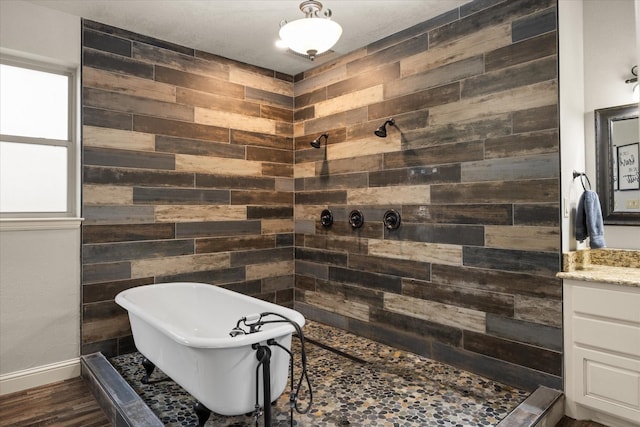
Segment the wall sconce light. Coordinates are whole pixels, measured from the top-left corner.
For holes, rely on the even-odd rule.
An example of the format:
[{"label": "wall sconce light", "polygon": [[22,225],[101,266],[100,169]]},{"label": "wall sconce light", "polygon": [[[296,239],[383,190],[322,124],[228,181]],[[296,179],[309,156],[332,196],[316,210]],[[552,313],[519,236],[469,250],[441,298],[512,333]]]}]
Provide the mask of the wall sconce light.
[{"label": "wall sconce light", "polygon": [[629,79],[625,80],[625,83],[629,84],[633,84],[633,101],[638,102],[640,99],[640,87],[638,81],[638,66],[636,65],[632,67],[631,72],[634,77]]},{"label": "wall sconce light", "polygon": [[388,125],[395,126],[395,120],[392,118],[388,118],[384,123],[384,124],[374,131],[375,135],[382,138],[386,138],[387,134],[386,126]]},{"label": "wall sconce light", "polygon": [[327,144],[328,138],[328,134],[326,133],[324,133],[309,143],[314,148],[319,149],[321,145],[322,139],[324,136],[325,145]]},{"label": "wall sconce light", "polygon": [[299,7],[301,11],[305,14],[304,18],[289,22],[283,20],[280,24],[281,27],[279,33],[282,44],[297,53],[306,56],[312,61],[319,55],[330,50],[338,40],[342,33],[342,27],[336,22],[331,20],[332,13],[330,9],[326,9],[324,13],[324,19],[318,15],[323,8],[321,1],[312,0],[302,1]]}]

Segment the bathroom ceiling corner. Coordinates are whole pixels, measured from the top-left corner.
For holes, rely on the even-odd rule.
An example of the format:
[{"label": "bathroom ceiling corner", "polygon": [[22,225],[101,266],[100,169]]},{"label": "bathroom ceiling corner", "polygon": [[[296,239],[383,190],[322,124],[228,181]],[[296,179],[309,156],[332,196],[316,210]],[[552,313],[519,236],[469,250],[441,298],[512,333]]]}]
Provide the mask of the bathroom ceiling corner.
[{"label": "bathroom ceiling corner", "polygon": [[314,61],[288,53],[274,46],[278,38],[279,24],[284,19],[291,21],[302,17],[299,7],[300,0],[66,0],[31,0],[32,3],[178,44],[292,75],[297,74],[304,71],[458,7],[471,0],[371,0],[367,1],[333,0],[322,1],[324,7],[332,10],[334,20],[343,27],[342,37],[333,48],[334,54],[319,57]]}]

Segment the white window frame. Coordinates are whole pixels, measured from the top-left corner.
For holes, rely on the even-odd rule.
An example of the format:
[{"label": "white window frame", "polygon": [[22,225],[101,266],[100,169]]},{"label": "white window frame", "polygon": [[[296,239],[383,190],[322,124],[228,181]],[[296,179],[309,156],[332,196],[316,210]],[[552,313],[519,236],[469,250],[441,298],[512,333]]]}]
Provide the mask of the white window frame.
[{"label": "white window frame", "polygon": [[34,137],[28,137],[0,134],[0,139],[5,142],[63,147],[67,147],[67,197],[66,212],[0,212],[0,220],[4,223],[2,229],[6,228],[6,222],[12,220],[19,220],[23,225],[15,225],[21,228],[27,224],[27,229],[29,223],[37,228],[44,227],[42,220],[53,220],[57,222],[66,219],[78,219],[79,213],[78,199],[79,173],[78,158],[79,160],[77,107],[79,103],[77,98],[78,90],[77,69],[52,63],[48,63],[10,56],[0,55],[0,64],[65,76],[68,78],[68,129],[67,140],[62,140]]}]

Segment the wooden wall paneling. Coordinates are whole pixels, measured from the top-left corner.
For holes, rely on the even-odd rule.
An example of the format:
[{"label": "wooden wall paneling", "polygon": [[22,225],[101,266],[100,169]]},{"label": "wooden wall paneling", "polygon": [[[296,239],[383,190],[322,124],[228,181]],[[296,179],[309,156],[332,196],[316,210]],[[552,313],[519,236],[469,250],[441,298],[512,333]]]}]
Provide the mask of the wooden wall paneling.
[{"label": "wooden wall paneling", "polygon": [[450,182],[459,183],[461,179],[461,174],[460,163],[437,166],[427,166],[369,172],[369,187],[403,186],[408,185],[412,186],[434,184],[440,184]]},{"label": "wooden wall paneling", "polygon": [[85,27],[82,32],[83,40],[83,45],[89,48],[93,48],[101,51],[108,52],[124,56],[131,57],[132,47],[132,42],[128,40],[108,34],[91,30]]},{"label": "wooden wall paneling", "polygon": [[117,112],[83,106],[82,110],[83,124],[85,126],[105,127],[106,128],[124,130],[132,130],[132,114]]},{"label": "wooden wall paneling", "polygon": [[486,71],[490,71],[522,63],[556,54],[556,32],[548,32],[548,33],[526,39],[492,51],[485,54],[485,67]]},{"label": "wooden wall paneling", "polygon": [[[438,125],[429,124],[428,126],[411,131],[404,131],[402,145],[405,150],[417,149],[423,147],[440,146],[446,144],[459,142],[480,141],[490,137],[496,137],[510,135],[512,130],[512,120],[509,114],[500,114],[483,119],[467,121],[460,123],[450,123]],[[443,155],[448,155],[446,150],[439,148],[436,151]],[[456,146],[451,146],[452,152],[456,152]]]},{"label": "wooden wall paneling", "polygon": [[98,205],[102,204],[107,205],[131,205],[133,202],[133,187],[83,184],[82,188],[83,200],[84,205]]},{"label": "wooden wall paneling", "polygon": [[492,314],[488,314],[487,319],[487,332],[492,335],[516,341],[522,342],[557,351],[562,351],[562,329],[560,328],[524,321]]},{"label": "wooden wall paneling", "polygon": [[[554,276],[559,267],[557,71],[556,26],[548,26],[555,11],[555,0],[518,0],[514,2],[474,2],[368,46],[367,51],[330,66],[319,67],[296,77],[295,207],[296,225],[296,304],[306,315],[369,337],[528,388],[543,384],[560,387],[558,335],[560,283]],[[345,126],[346,139],[332,140],[324,150],[310,150],[307,141],[336,126]],[[382,213],[392,207],[402,214],[401,228],[379,234]],[[357,207],[365,212],[365,227],[354,232],[346,221],[346,214]],[[398,126],[389,128],[386,140],[371,134],[387,117],[394,117]],[[384,292],[384,303],[346,292],[346,288]],[[328,206],[334,214],[334,224],[327,229],[319,224],[319,211]],[[383,84],[383,101],[366,100],[378,84]],[[345,267],[332,254],[347,252],[349,262]],[[401,291],[391,286],[393,277],[401,278]],[[493,349],[481,343],[491,333]],[[357,314],[348,313],[349,304],[357,304]],[[338,188],[346,190],[346,201],[336,192]],[[362,105],[367,105],[366,118],[360,117]],[[355,105],[349,97],[363,94]],[[465,332],[471,341],[464,346]]]},{"label": "wooden wall paneling", "polygon": [[159,283],[170,282],[194,282],[205,283],[215,285],[225,285],[245,281],[247,278],[246,270],[244,267],[226,268],[212,268],[211,269],[198,271],[192,271],[156,276],[156,281]]},{"label": "wooden wall paneling", "polygon": [[[86,185],[91,184],[97,187],[105,188],[108,186],[117,186],[121,188],[144,187],[193,187],[195,179],[193,173],[183,172],[175,172],[171,170],[151,170],[144,168],[135,169],[131,168],[113,167],[98,167],[85,163],[83,170],[83,180]],[[156,159],[156,164],[161,164],[172,163],[168,157],[161,157]],[[109,204],[98,200],[95,204]],[[132,160],[123,160],[126,162],[132,162]],[[121,155],[126,158],[125,154]],[[112,159],[116,157],[111,156]]]},{"label": "wooden wall paneling", "polygon": [[179,104],[151,99],[99,89],[89,87],[85,87],[82,92],[83,98],[83,105],[90,107],[97,107],[112,110],[152,116],[185,121],[192,121],[194,117],[194,107]]},{"label": "wooden wall paneling", "polygon": [[169,85],[139,77],[126,75],[90,67],[84,66],[82,70],[83,86],[86,87],[108,90],[121,94],[125,94],[153,100],[168,102],[177,102],[177,91],[175,86]]},{"label": "wooden wall paneling", "polygon": [[513,224],[514,210],[512,204],[467,204],[465,205],[404,205],[402,211],[402,217],[404,221],[421,223],[460,224],[510,225]]},{"label": "wooden wall paneling", "polygon": [[223,158],[245,159],[245,147],[235,145],[231,145],[227,142],[216,142],[192,139],[163,136],[155,136],[155,150],[161,152],[166,152],[179,154],[202,155]]},{"label": "wooden wall paneling", "polygon": [[82,239],[83,244],[98,243],[104,243],[124,241],[151,240],[171,239],[175,238],[175,224],[171,223],[165,223],[163,224],[137,224],[115,225],[88,225],[83,228]]},{"label": "wooden wall paneling", "polygon": [[404,77],[414,74],[430,70],[430,69],[477,55],[481,52],[488,52],[511,44],[511,24],[501,24],[485,28],[478,28],[476,32],[452,40],[439,46],[431,46],[427,52],[421,52],[412,56],[407,57],[400,59],[401,71],[401,76]]},{"label": "wooden wall paneling", "polygon": [[367,271],[403,277],[408,277],[427,281],[430,277],[430,272],[431,264],[417,261],[397,259],[390,262],[386,257],[375,256],[368,256],[356,253],[350,253],[348,260],[348,267],[356,270]]},{"label": "wooden wall paneling", "polygon": [[520,156],[513,158],[502,158],[462,163],[461,178],[461,182],[499,181],[533,179],[544,179],[550,177],[559,176],[559,166],[557,162],[557,152],[533,156]]},{"label": "wooden wall paneling", "polygon": [[131,277],[131,263],[127,261],[127,262],[102,263],[96,264],[84,264],[82,272],[82,283],[85,284],[104,282],[127,279]]},{"label": "wooden wall paneling", "polygon": [[293,145],[293,77],[267,70],[84,19],[83,113],[84,138],[83,191],[84,240],[83,247],[83,284],[85,291],[82,319],[83,351],[102,351],[110,355],[134,350],[124,311],[113,302],[116,293],[130,287],[166,281],[198,281],[224,286],[289,306],[293,304]]},{"label": "wooden wall paneling", "polygon": [[515,272],[448,265],[441,263],[433,263],[431,277],[432,282],[454,286],[462,286],[508,294],[529,296],[543,299],[556,299],[561,298],[562,294],[561,280],[551,276],[547,277],[521,272]]},{"label": "wooden wall paneling", "polygon": [[514,20],[513,25],[513,38],[514,42],[529,38],[537,35],[555,30],[557,23],[557,15],[555,6],[526,17]]},{"label": "wooden wall paneling", "polygon": [[160,153],[138,152],[125,150],[118,150],[109,148],[85,147],[83,151],[83,161],[85,165],[102,166],[125,167],[135,168],[173,170],[175,169],[175,158],[173,155]]},{"label": "wooden wall paneling", "polygon": [[[560,265],[559,236],[558,110],[556,0],[516,0],[512,2],[475,1],[296,76],[288,76],[86,20],[84,124],[88,132],[87,154],[94,165],[85,164],[87,242],[83,248],[83,283],[91,288],[86,304],[100,304],[86,313],[94,325],[83,338],[83,349],[124,350],[131,341],[109,299],[117,289],[141,284],[155,268],[162,273],[153,280],[196,280],[232,288],[300,309],[306,316],[523,388],[560,387],[561,285],[555,274]],[[391,207],[403,215],[398,230],[385,230],[381,216]],[[363,210],[365,226],[354,230],[346,220],[351,209]],[[331,208],[336,222],[327,229],[318,222],[321,209]],[[387,117],[396,118],[385,139],[372,135]],[[325,131],[330,134],[327,146],[315,151],[308,143]],[[171,240],[164,227],[175,223],[175,237]],[[191,109],[197,117],[181,116]],[[176,105],[159,112],[164,103]],[[173,157],[174,165],[161,163]]]},{"label": "wooden wall paneling", "polygon": [[99,244],[84,244],[82,252],[83,262],[87,264],[100,263],[108,263],[128,260],[129,261],[138,259],[164,257],[169,256],[188,255],[194,253],[194,245],[192,240],[181,239],[181,240],[146,241],[134,242],[123,242]]},{"label": "wooden wall paneling", "polygon": [[441,244],[484,246],[485,242],[484,229],[481,225],[436,224],[428,223],[426,224],[406,223],[396,230],[385,230],[385,239],[392,240],[400,240],[416,242],[425,242]]},{"label": "wooden wall paneling", "polygon": [[558,227],[560,222],[559,203],[553,204],[518,204],[514,205],[514,224],[518,225],[547,226]]},{"label": "wooden wall paneling", "polygon": [[89,284],[82,285],[82,292],[83,304],[104,301],[113,300],[119,292],[135,287],[154,283],[153,275],[148,277],[143,277],[134,279],[118,280],[110,282],[104,282],[96,286]]},{"label": "wooden wall paneling", "polygon": [[131,278],[141,278],[159,276],[164,276],[185,273],[207,271],[215,269],[228,269],[230,266],[230,257],[229,253],[212,253],[208,254],[200,254],[184,256],[155,258],[155,259],[146,258],[131,261]]},{"label": "wooden wall paneling", "polygon": [[476,32],[482,28],[516,20],[522,16],[526,16],[549,7],[556,3],[552,0],[529,1],[527,0],[517,0],[504,4],[497,4],[478,11],[472,14],[465,16],[460,19],[429,31],[430,41],[433,47],[451,40]]},{"label": "wooden wall paneling", "polygon": [[378,239],[368,241],[369,250],[369,254],[378,256],[382,256],[393,259],[405,259],[430,263],[432,264],[432,268],[439,264],[462,266],[462,246],[450,245],[427,242],[397,241],[393,241],[386,239]]},{"label": "wooden wall paneling", "polygon": [[347,64],[347,74],[350,76],[361,73],[370,69],[376,68],[382,64],[388,64],[410,55],[427,50],[429,45],[429,38],[428,34],[424,33],[393,45],[387,48],[377,51],[359,59],[352,61]]},{"label": "wooden wall paneling", "polygon": [[389,64],[379,66],[375,72],[363,73],[334,83],[329,85],[325,88],[319,89],[313,92],[296,97],[296,101],[295,105],[296,109],[304,106],[313,105],[326,99],[331,99],[372,87],[397,80],[400,74],[400,67],[398,62],[394,62]]},{"label": "wooden wall paneling", "polygon": [[484,69],[484,62],[482,56],[475,56],[467,58],[431,69],[423,72],[410,75],[403,78],[386,82],[384,95],[386,100],[392,98],[434,87],[454,82],[483,73]]},{"label": "wooden wall paneling", "polygon": [[537,252],[526,250],[500,249],[467,246],[463,248],[463,264],[467,266],[528,273],[554,277],[559,268],[560,258],[558,252]]},{"label": "wooden wall paneling", "polygon": [[141,61],[118,55],[112,54],[107,52],[95,50],[88,48],[83,48],[83,53],[82,57],[84,66],[100,69],[153,80],[154,74],[154,67],[150,64],[145,63]]},{"label": "wooden wall paneling", "polygon": [[462,86],[461,95],[462,98],[469,98],[529,85],[557,78],[556,56],[555,55],[536,60],[502,69],[485,73],[481,75],[472,77],[465,79]]},{"label": "wooden wall paneling", "polygon": [[559,147],[559,139],[557,131],[542,131],[538,132],[525,133],[489,138],[485,141],[485,158],[489,159],[493,158],[506,157],[522,156],[551,153],[552,154],[557,154]]},{"label": "wooden wall paneling", "polygon": [[436,360],[452,364],[463,369],[478,373],[491,378],[503,378],[504,382],[526,390],[534,390],[542,384],[548,384],[557,389],[562,389],[562,377],[553,375],[529,368],[496,358],[480,354],[449,345],[435,340],[432,344],[431,357]]},{"label": "wooden wall paneling", "polygon": [[154,136],[150,134],[113,129],[89,126],[83,126],[83,146],[88,147],[93,146],[97,147],[121,149],[140,151],[154,151]]},{"label": "wooden wall paneling", "polygon": [[443,285],[410,279],[405,279],[403,282],[402,294],[407,296],[470,309],[500,315],[513,317],[514,313],[514,298],[513,296],[469,288]]}]

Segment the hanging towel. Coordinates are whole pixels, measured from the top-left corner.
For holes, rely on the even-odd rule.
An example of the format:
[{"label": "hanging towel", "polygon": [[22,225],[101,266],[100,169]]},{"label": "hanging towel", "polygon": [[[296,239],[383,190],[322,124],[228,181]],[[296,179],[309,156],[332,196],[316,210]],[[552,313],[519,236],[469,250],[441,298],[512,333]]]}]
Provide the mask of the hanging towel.
[{"label": "hanging towel", "polygon": [[590,239],[590,248],[602,248],[607,247],[604,238],[604,228],[599,198],[596,192],[589,190],[585,190],[580,198],[577,208],[575,227],[575,238],[582,243],[588,236]]}]

